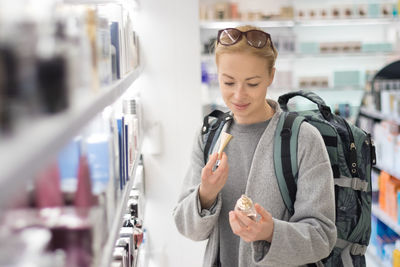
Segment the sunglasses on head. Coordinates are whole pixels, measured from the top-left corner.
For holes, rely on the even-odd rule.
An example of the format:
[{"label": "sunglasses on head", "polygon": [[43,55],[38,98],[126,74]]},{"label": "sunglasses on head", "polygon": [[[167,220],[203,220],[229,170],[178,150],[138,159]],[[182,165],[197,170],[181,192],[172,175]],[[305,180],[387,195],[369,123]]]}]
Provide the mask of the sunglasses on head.
[{"label": "sunglasses on head", "polygon": [[217,42],[222,45],[227,46],[233,45],[237,43],[242,39],[243,35],[245,36],[249,45],[256,48],[262,48],[266,45],[268,40],[270,40],[271,49],[273,45],[270,34],[259,30],[251,30],[243,32],[235,28],[227,28],[218,31],[218,35]]}]

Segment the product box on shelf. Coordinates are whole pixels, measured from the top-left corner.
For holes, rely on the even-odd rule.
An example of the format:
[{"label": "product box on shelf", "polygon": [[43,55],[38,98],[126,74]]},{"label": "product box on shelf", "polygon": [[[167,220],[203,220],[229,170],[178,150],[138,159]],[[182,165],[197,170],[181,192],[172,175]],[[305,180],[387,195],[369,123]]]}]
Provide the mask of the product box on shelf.
[{"label": "product box on shelf", "polygon": [[386,186],[386,193],[385,191],[386,197],[386,203],[385,210],[391,218],[395,221],[397,221],[398,213],[397,214],[398,208],[398,201],[397,194],[399,190],[400,192],[400,180],[394,178],[392,176]]},{"label": "product box on shelf", "polygon": [[394,221],[398,221],[398,211],[399,207],[398,202],[398,193],[400,190],[400,180],[391,176],[387,173],[385,171],[381,171],[379,178],[379,203],[380,209],[390,216]]},{"label": "product box on shelf", "polygon": [[387,208],[387,202],[386,204],[387,199],[386,197],[387,185],[389,182],[391,177],[390,174],[387,173],[383,171],[381,171],[381,173],[379,177],[379,203],[380,209],[386,212]]}]

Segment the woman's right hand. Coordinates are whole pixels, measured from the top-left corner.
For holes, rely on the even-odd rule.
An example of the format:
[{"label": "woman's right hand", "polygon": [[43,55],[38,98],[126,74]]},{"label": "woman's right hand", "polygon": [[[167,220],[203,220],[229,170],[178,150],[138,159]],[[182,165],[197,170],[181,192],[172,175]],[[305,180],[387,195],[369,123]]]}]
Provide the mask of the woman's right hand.
[{"label": "woman's right hand", "polygon": [[225,152],[224,152],[220,161],[218,168],[214,171],[213,170],[218,158],[218,153],[212,154],[204,168],[202,169],[201,180],[201,184],[199,190],[199,194],[201,205],[203,209],[209,209],[212,205],[217,197],[218,194],[222,189],[227,181],[229,168],[227,156]]}]

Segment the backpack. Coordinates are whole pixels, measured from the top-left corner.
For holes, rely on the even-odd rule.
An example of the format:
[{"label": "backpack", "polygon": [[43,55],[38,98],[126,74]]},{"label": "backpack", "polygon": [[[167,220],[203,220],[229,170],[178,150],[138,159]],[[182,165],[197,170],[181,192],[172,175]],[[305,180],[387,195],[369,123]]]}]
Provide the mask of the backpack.
[{"label": "backpack", "polygon": [[[306,121],[318,129],[322,136],[329,156],[334,178],[335,191],[337,242],[329,256],[320,262],[325,266],[338,267],[359,266],[366,267],[365,254],[369,242],[371,230],[371,202],[372,198],[371,179],[371,168],[376,162],[375,151],[370,134],[349,123],[341,117],[331,113],[330,109],[320,97],[312,92],[298,91],[285,94],[279,97],[278,102],[282,110],[274,136],[274,165],[280,191],[286,207],[292,216],[294,212],[294,205],[297,187],[298,168],[297,163],[297,139],[301,123]],[[208,158],[225,123],[233,119],[232,114],[216,110],[204,118],[202,132],[204,144],[204,161],[208,162]],[[295,112],[288,112],[287,101],[296,96],[301,96],[317,104],[318,109]]]}]

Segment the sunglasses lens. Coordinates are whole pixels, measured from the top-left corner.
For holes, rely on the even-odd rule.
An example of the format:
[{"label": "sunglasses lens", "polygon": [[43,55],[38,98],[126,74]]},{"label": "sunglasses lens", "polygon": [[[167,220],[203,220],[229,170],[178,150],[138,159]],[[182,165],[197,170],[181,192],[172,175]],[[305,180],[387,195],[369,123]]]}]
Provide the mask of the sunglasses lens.
[{"label": "sunglasses lens", "polygon": [[235,29],[226,29],[222,31],[219,38],[219,42],[223,45],[231,45],[237,42],[238,40],[241,36],[241,32]]},{"label": "sunglasses lens", "polygon": [[254,46],[252,47],[260,48],[264,47],[266,43],[268,38],[266,34],[264,32],[253,30],[255,31],[251,31],[247,32],[247,39],[250,45]]}]

